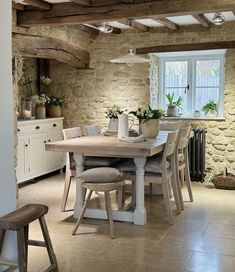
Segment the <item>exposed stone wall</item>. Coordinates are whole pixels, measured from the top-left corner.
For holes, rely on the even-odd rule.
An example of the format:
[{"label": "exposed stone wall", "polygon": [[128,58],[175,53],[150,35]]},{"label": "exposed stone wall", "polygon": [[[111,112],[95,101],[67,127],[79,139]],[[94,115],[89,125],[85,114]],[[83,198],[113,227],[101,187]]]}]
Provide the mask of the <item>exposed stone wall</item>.
[{"label": "exposed stone wall", "polygon": [[[149,64],[137,65],[131,67],[109,63],[110,59],[115,58],[126,53],[129,47],[140,47],[183,43],[231,40],[235,40],[235,23],[225,23],[222,27],[214,27],[207,29],[197,25],[182,27],[176,31],[167,30],[162,28],[158,28],[145,33],[139,33],[135,30],[131,31],[123,31],[121,35],[107,34],[102,34],[92,41],[89,36],[77,30],[72,30],[66,27],[57,29],[44,27],[40,29],[41,33],[46,34],[63,39],[71,43],[80,45],[90,51],[91,60],[90,70],[77,70],[65,65],[52,61],[50,67],[50,74],[55,84],[51,87],[50,92],[56,95],[66,95],[67,103],[63,109],[66,127],[79,126],[86,124],[99,123],[105,126],[108,121],[105,117],[105,111],[107,107],[115,103],[118,104],[129,111],[138,107],[147,105],[150,99],[149,90]],[[235,139],[235,126],[234,124],[235,112],[234,108],[235,104],[235,50],[228,50],[226,55],[225,74],[225,98],[224,109],[226,120],[225,122],[199,122],[200,126],[208,127],[207,142],[207,166],[216,169],[222,170],[226,165],[230,171],[235,172],[235,153],[234,149]]]}]

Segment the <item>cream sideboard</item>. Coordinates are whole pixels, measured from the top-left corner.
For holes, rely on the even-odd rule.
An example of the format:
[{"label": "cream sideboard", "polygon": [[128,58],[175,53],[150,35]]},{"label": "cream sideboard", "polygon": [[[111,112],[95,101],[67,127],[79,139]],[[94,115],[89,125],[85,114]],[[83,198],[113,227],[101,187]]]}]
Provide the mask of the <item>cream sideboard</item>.
[{"label": "cream sideboard", "polygon": [[45,151],[45,144],[63,139],[63,135],[62,131],[63,127],[63,118],[49,118],[45,119],[41,119],[18,121],[18,140],[17,157],[17,161],[16,174],[18,183],[23,182],[56,170],[63,168],[64,164],[64,154],[60,152],[55,152]]}]

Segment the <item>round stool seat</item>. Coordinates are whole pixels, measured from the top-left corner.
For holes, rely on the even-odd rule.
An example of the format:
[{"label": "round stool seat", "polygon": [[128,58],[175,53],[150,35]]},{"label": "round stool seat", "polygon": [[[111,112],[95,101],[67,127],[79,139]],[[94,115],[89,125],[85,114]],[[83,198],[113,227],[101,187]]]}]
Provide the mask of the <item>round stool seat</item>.
[{"label": "round stool seat", "polygon": [[118,182],[122,180],[124,176],[123,173],[118,170],[118,169],[110,167],[96,167],[98,168],[93,168],[85,171],[83,172],[79,175],[77,176],[83,181],[81,182],[96,183],[107,183]]},{"label": "round stool seat", "polygon": [[18,230],[23,227],[28,225],[30,223],[43,216],[48,212],[48,208],[46,205],[34,204],[28,204],[4,216],[0,217],[0,229],[9,230]]}]

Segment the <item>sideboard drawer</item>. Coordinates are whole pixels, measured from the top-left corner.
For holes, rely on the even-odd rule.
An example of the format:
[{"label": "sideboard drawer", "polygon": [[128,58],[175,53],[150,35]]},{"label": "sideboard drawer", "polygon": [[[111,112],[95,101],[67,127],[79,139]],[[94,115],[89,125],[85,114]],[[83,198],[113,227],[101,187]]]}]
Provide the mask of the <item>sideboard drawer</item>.
[{"label": "sideboard drawer", "polygon": [[44,132],[46,129],[46,124],[42,123],[37,123],[39,124],[35,123],[37,124],[33,124],[25,126],[18,126],[18,134],[33,133]]},{"label": "sideboard drawer", "polygon": [[56,120],[52,122],[48,122],[47,127],[48,130],[52,130],[61,129],[63,128],[63,124],[62,120]]}]

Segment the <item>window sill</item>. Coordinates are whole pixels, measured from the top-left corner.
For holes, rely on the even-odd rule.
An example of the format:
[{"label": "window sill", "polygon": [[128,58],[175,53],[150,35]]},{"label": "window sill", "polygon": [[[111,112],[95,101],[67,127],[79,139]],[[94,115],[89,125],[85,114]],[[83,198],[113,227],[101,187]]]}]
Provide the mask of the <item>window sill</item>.
[{"label": "window sill", "polygon": [[162,120],[185,120],[200,121],[224,121],[227,120],[223,117],[218,117],[210,118],[203,116],[199,117],[189,116],[182,116],[184,115],[177,117],[163,117]]}]

